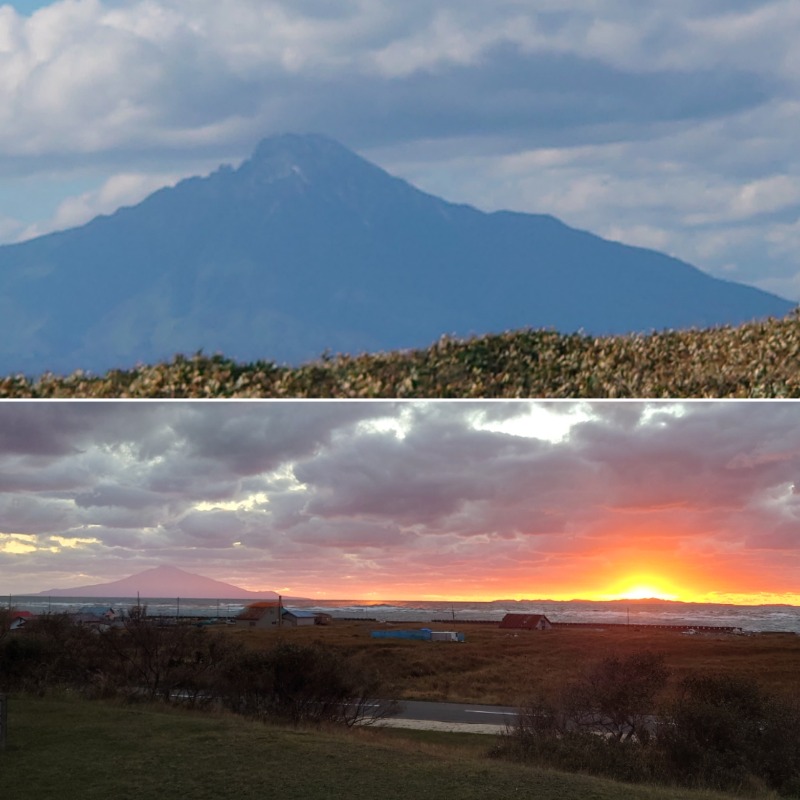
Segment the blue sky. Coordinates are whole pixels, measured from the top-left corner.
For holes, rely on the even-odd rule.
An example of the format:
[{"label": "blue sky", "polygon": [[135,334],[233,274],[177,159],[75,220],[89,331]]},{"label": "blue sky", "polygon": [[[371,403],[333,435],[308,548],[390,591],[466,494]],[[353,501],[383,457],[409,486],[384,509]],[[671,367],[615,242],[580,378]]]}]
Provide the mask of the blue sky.
[{"label": "blue sky", "polygon": [[0,5],[0,242],[12,242],[76,224],[141,199],[156,188],[246,157],[262,136],[290,131],[326,133],[429,192],[487,210],[502,208],[553,214],[573,226],[678,256],[715,275],[758,286],[800,300],[800,158],[796,144],[800,121],[800,4],[792,0],[414,0],[66,0],[46,3],[19,1]]},{"label": "blue sky", "polygon": [[29,15],[40,8],[45,7],[51,4],[46,0],[12,0],[14,1],[5,3],[5,5],[11,5],[19,14]]}]

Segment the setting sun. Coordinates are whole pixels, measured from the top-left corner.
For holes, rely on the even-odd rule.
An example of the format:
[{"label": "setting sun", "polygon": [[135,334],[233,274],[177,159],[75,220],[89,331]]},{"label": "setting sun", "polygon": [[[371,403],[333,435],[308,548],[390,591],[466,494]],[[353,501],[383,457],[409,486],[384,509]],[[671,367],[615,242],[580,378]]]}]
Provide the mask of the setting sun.
[{"label": "setting sun", "polygon": [[627,590],[623,591],[619,596],[620,599],[624,599],[637,600],[653,598],[664,600],[673,600],[677,599],[677,595],[672,594],[652,586],[644,585],[636,585]]},{"label": "setting sun", "polygon": [[688,600],[691,593],[679,588],[669,579],[658,576],[640,574],[620,579],[613,583],[606,592],[598,593],[594,599],[605,600],[637,600],[654,599],[671,601],[676,600]]}]

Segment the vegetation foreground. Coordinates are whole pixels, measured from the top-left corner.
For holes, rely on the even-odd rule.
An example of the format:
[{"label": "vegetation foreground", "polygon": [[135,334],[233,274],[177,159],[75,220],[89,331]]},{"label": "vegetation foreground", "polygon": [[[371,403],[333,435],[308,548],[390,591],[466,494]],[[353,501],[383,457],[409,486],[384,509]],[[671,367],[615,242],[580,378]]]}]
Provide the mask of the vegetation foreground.
[{"label": "vegetation foreground", "polygon": [[[417,797],[630,797],[693,797],[690,790],[733,791],[748,797],[800,797],[800,712],[796,692],[799,643],[797,635],[725,636],[713,633],[686,637],[675,631],[652,629],[509,631],[484,624],[465,624],[467,642],[455,644],[371,637],[372,622],[348,622],[317,628],[235,629],[153,617],[138,605],[122,615],[120,624],[97,630],[74,622],[68,615],[41,615],[12,630],[13,610],[0,610],[0,691],[10,694],[8,747],[0,755],[0,798],[111,797],[254,797],[268,787],[287,797]],[[513,695],[522,712],[506,733],[494,737],[379,730],[396,697],[510,702]]]},{"label": "vegetation foreground", "polygon": [[597,397],[726,397],[759,398],[800,397],[800,314],[795,312],[786,318],[731,327],[595,338],[583,335],[527,330],[480,337],[464,341],[445,337],[427,349],[355,356],[339,355],[292,368],[264,361],[244,365],[221,356],[176,356],[171,362],[125,370],[114,370],[101,377],[78,372],[64,378],[49,374],[33,379],[19,375],[0,379],[0,397],[175,397],[331,398],[426,397],[539,397],[562,398]]},{"label": "vegetation foreground", "polygon": [[[225,714],[183,711],[149,705],[127,705],[65,697],[33,698],[22,694],[10,697],[8,745],[0,754],[0,797],[18,800],[158,800],[181,797],[193,800],[244,800],[279,797],[283,800],[310,800],[346,797],[350,800],[373,800],[377,797],[405,800],[458,798],[462,800],[517,797],[556,800],[581,797],[596,800],[716,800],[730,795],[624,784],[598,778],[567,774],[487,759],[485,743],[463,744],[465,738],[442,733],[439,737],[375,730],[316,730],[263,724]],[[491,737],[469,735],[468,739],[485,740]]]}]

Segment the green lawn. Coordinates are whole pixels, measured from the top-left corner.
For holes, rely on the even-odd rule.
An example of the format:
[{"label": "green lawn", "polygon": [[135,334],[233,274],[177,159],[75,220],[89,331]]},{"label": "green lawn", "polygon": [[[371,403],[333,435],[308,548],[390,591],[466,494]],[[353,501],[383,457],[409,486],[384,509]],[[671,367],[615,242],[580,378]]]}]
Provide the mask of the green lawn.
[{"label": "green lawn", "polygon": [[[156,707],[123,706],[75,699],[10,697],[7,750],[0,752],[0,798],[4,800],[436,800],[438,798],[536,798],[536,800],[710,800],[724,795],[626,785],[582,776],[567,775],[490,760],[481,754],[488,748],[488,737],[453,737],[375,731],[315,731],[271,727],[225,715],[173,711]],[[475,744],[487,738],[487,748]]]}]

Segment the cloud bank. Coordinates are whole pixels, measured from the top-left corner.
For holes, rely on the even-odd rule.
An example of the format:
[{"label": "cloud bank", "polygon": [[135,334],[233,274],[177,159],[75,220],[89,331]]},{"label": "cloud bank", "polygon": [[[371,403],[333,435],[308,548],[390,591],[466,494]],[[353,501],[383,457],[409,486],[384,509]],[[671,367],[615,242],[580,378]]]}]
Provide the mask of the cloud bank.
[{"label": "cloud bank", "polygon": [[800,466],[800,430],[796,403],[580,403],[389,403],[353,402],[0,404],[0,593],[11,594],[113,580],[159,564],[170,564],[248,588],[277,590],[296,595],[363,598],[609,596],[641,583],[681,598],[800,600],[796,582],[800,560],[800,494],[795,484]]}]

